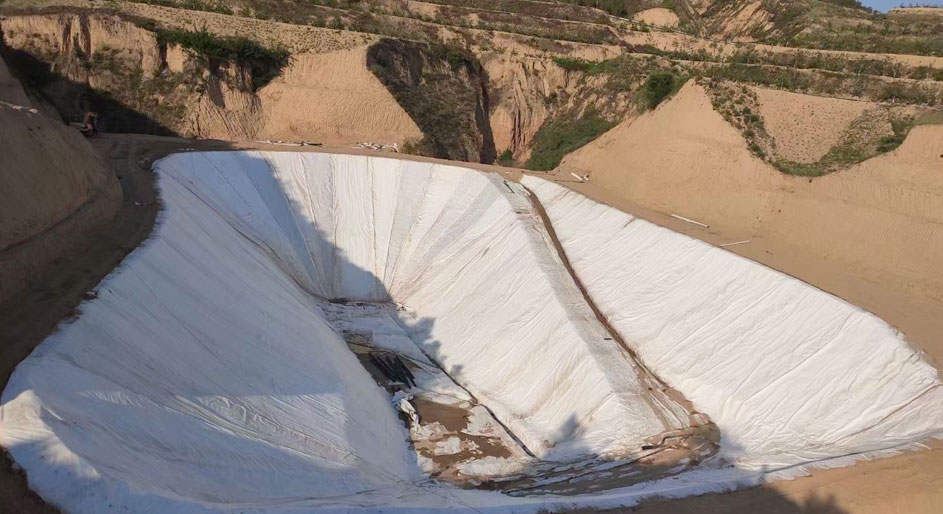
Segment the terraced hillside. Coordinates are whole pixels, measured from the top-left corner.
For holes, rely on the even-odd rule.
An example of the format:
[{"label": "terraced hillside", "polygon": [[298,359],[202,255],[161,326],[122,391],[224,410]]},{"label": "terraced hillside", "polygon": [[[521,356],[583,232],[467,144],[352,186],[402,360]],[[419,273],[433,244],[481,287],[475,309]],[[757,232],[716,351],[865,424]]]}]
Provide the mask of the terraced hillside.
[{"label": "terraced hillside", "polygon": [[[708,81],[713,91],[744,83],[805,94],[915,106],[894,119],[894,130],[869,147],[890,151],[913,123],[943,102],[943,57],[851,52],[720,41],[714,38],[805,44],[833,19],[868,19],[878,16],[860,9],[814,1],[793,3],[787,13],[780,3],[753,2],[749,17],[740,3],[678,2],[672,12],[654,3],[627,2],[624,9],[587,7],[577,3],[495,0],[464,2],[267,2],[252,0],[211,3],[171,0],[133,1],[13,0],[5,3],[7,43],[32,90],[46,97],[66,117],[90,109],[106,111],[110,130],[236,139],[284,139],[346,144],[362,141],[393,145],[428,155],[551,169],[566,155],[622,120],[655,105],[645,99],[653,77],[666,75],[673,91],[685,80]],[[875,153],[866,148],[814,169],[799,168],[773,150],[775,143],[762,128],[762,114],[721,107],[729,95],[717,93],[719,109],[741,129],[758,156],[775,162],[782,171],[817,174],[842,168]],[[895,14],[886,19],[922,27],[915,37],[932,45],[931,29]],[[406,83],[394,78],[400,62],[416,67]],[[471,80],[452,57],[460,56],[479,75]],[[293,99],[313,96],[326,100],[297,107]],[[414,98],[444,98],[418,110]],[[480,87],[460,94],[451,85],[480,83]],[[421,42],[422,46],[392,44],[383,40]],[[372,56],[382,46],[386,56],[381,64]],[[452,126],[451,119],[468,120]]]}]

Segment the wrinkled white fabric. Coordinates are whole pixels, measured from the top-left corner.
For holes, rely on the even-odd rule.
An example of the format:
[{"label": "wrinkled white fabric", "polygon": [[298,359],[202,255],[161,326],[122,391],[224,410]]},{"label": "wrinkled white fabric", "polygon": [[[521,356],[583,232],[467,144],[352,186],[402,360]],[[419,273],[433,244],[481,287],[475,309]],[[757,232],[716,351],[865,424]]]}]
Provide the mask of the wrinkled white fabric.
[{"label": "wrinkled white fabric", "polygon": [[538,196],[577,275],[608,320],[653,372],[677,389],[717,423],[723,436],[721,451],[747,469],[774,469],[836,457],[891,448],[940,434],[943,427],[943,391],[938,372],[910,348],[899,332],[874,315],[796,279],[726,251],[634,217],[542,179],[527,176],[521,182]]},{"label": "wrinkled white fabric", "polygon": [[454,167],[370,157],[301,153],[222,152],[177,154],[155,163],[164,209],[154,235],[98,287],[98,298],[82,304],[80,318],[64,324],[17,367],[4,392],[0,409],[0,441],[27,472],[32,488],[70,513],[100,513],[112,504],[137,512],[287,512],[311,502],[321,505],[450,505],[450,499],[415,489],[421,476],[389,397],[377,386],[322,315],[323,298],[396,301],[411,312],[401,322],[408,337],[484,403],[533,451],[548,460],[637,449],[646,437],[680,425],[685,412],[676,405],[654,401],[625,353],[611,342],[562,268],[522,189],[491,175]]}]

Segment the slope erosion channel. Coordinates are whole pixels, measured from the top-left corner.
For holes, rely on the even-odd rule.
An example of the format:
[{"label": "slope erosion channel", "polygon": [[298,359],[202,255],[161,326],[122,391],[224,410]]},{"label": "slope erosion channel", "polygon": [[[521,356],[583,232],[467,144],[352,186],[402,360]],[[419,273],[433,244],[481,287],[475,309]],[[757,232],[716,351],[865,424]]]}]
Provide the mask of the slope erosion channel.
[{"label": "slope erosion channel", "polygon": [[534,511],[554,507],[630,505],[647,496],[676,496],[730,488],[900,450],[938,434],[943,426],[943,391],[938,373],[895,330],[877,317],[786,275],[630,216],[533,177],[516,184],[493,174],[440,164],[364,156],[281,152],[189,152],[155,162],[164,209],[153,237],[89,294],[77,319],[64,323],[16,369],[1,397],[0,442],[26,472],[32,489],[66,512],[296,512],[385,509]]}]

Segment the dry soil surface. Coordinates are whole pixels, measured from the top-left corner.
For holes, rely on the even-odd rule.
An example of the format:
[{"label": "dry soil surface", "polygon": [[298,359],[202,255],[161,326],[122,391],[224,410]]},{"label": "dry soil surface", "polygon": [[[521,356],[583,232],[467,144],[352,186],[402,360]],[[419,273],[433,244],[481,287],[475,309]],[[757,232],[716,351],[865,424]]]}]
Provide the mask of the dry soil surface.
[{"label": "dry soil surface", "polygon": [[760,114],[763,118],[766,130],[776,143],[776,155],[781,159],[803,163],[814,163],[827,154],[829,150],[839,142],[842,133],[851,122],[870,108],[877,107],[871,102],[836,99],[762,88],[754,88],[759,102]]},{"label": "dry soil surface", "polygon": [[678,26],[680,21],[677,15],[669,9],[665,8],[652,8],[641,11],[633,17],[633,21],[638,21],[652,26],[674,28]]}]

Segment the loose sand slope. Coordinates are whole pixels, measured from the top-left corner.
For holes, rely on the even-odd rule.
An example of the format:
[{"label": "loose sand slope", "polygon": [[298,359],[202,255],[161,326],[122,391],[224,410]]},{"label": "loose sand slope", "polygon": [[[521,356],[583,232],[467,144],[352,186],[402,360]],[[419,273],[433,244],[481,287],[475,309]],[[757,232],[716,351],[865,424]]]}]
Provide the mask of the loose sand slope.
[{"label": "loose sand slope", "polygon": [[[834,263],[864,279],[939,302],[943,300],[943,275],[939,271],[939,256],[943,254],[943,175],[939,171],[943,161],[943,126],[917,126],[899,149],[844,171],[812,180],[784,175],[751,155],[739,133],[714,111],[702,88],[690,82],[671,100],[654,111],[624,123],[566,158],[560,169],[590,174],[592,185],[614,201],[620,198],[663,213],[677,213],[709,224],[712,231],[772,240],[798,253]],[[943,345],[924,325],[911,334],[920,345],[943,350]]]},{"label": "loose sand slope", "polygon": [[641,11],[634,16],[632,20],[655,26],[673,28],[677,27],[680,21],[677,15],[669,9],[663,8],[652,8]]},{"label": "loose sand slope", "polygon": [[421,131],[383,85],[366,67],[366,46],[317,54],[297,54],[281,76],[258,93],[263,114],[261,136],[270,139],[297,139],[301,136],[329,144],[347,144],[351,142],[368,141],[387,144],[422,137]]},{"label": "loose sand slope", "polygon": [[[30,108],[22,88],[8,73],[5,63],[0,59],[0,153],[3,161],[0,167],[0,303],[10,298],[53,260],[66,254],[79,244],[84,232],[104,222],[116,212],[120,199],[120,191],[115,177],[105,166],[79,132]],[[25,102],[21,106],[12,102]]]},{"label": "loose sand slope", "polygon": [[844,130],[856,118],[869,109],[877,106],[873,103],[814,96],[761,88],[754,88],[759,102],[759,108],[766,130],[776,143],[776,156],[781,159],[804,163],[813,163],[822,158],[840,139]]}]

